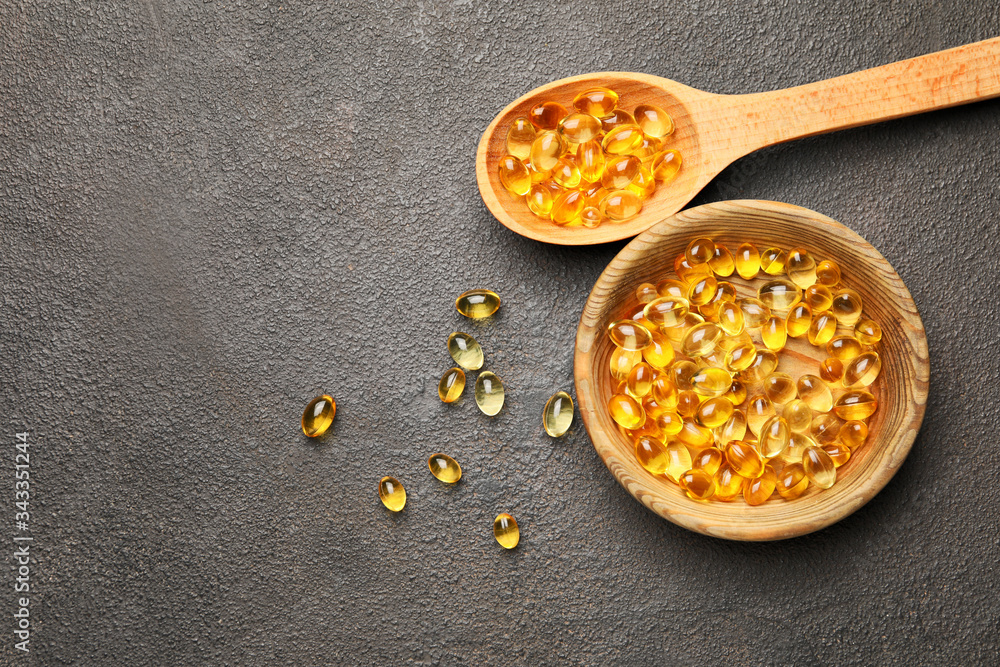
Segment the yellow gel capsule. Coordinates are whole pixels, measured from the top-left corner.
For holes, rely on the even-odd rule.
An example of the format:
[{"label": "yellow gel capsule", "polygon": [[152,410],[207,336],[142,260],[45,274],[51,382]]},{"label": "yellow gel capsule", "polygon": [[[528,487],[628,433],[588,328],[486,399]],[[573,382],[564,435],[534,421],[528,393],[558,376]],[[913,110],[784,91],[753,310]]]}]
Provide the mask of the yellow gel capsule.
[{"label": "yellow gel capsule", "polygon": [[779,275],[784,272],[787,255],[784,250],[772,247],[767,249],[761,253],[760,260],[760,267],[763,272],[769,275]]},{"label": "yellow gel capsule", "polygon": [[570,189],[575,188],[580,185],[582,179],[581,172],[573,157],[564,155],[557,162],[552,171],[552,180],[558,185],[564,188]]},{"label": "yellow gel capsule", "polygon": [[459,313],[466,317],[473,319],[481,319],[491,316],[499,309],[501,302],[500,298],[495,292],[485,289],[474,289],[462,293],[456,300],[456,308]]},{"label": "yellow gel capsule", "polygon": [[388,510],[395,512],[399,512],[404,508],[406,501],[406,493],[402,484],[396,478],[389,476],[381,478],[378,488],[378,494],[381,501]]},{"label": "yellow gel capsule", "polygon": [[500,160],[498,166],[498,173],[502,186],[511,193],[517,195],[526,195],[531,187],[531,178],[527,168],[522,161],[511,155],[505,155]]},{"label": "yellow gel capsule", "polygon": [[746,370],[755,362],[758,352],[755,346],[752,342],[748,342],[736,346],[729,350],[726,354],[724,362],[727,369],[733,372],[740,372]]},{"label": "yellow gel capsule", "polygon": [[641,200],[647,199],[654,194],[656,187],[655,181],[651,173],[645,166],[641,166],[635,178],[627,185],[625,189],[633,193]]},{"label": "yellow gel capsule", "polygon": [[512,155],[520,160],[525,160],[529,158],[531,145],[536,136],[536,129],[526,117],[519,117],[514,119],[506,135],[506,146],[508,154]]},{"label": "yellow gel capsule", "polygon": [[489,416],[493,416],[497,414],[503,406],[505,398],[505,393],[503,385],[500,379],[493,372],[485,371],[478,375],[475,386],[475,398],[477,405],[482,412]]},{"label": "yellow gel capsule", "polygon": [[860,318],[862,311],[862,299],[859,293],[851,289],[842,289],[834,295],[830,311],[839,323],[845,326],[854,326]]},{"label": "yellow gel capsule", "polygon": [[775,416],[768,420],[761,429],[758,442],[758,450],[764,458],[772,458],[781,454],[789,445],[791,434],[791,430],[788,424],[783,417]]},{"label": "yellow gel capsule", "polygon": [[535,215],[545,219],[549,219],[553,201],[552,191],[547,187],[541,184],[534,184],[525,197],[526,203],[530,211]]},{"label": "yellow gel capsule", "polygon": [[744,280],[751,280],[757,275],[760,269],[760,254],[756,246],[751,243],[743,243],[738,248],[734,259],[735,263],[736,271]]},{"label": "yellow gel capsule", "polygon": [[615,109],[619,98],[618,94],[609,89],[600,87],[595,87],[582,92],[575,96],[573,103],[574,107],[583,113],[599,118],[603,118],[612,113]]},{"label": "yellow gel capsule", "polygon": [[690,418],[694,417],[701,402],[703,396],[692,390],[682,390],[678,392],[678,402],[676,408],[679,414],[685,418]]},{"label": "yellow gel capsule", "polygon": [[807,447],[803,455],[802,465],[805,474],[811,482],[823,489],[831,488],[836,480],[836,467],[828,454],[819,447]]},{"label": "yellow gel capsule", "polygon": [[809,480],[805,473],[801,463],[791,463],[782,467],[781,471],[777,476],[777,480],[776,489],[781,497],[787,500],[793,500],[803,494],[808,486]]},{"label": "yellow gel capsule", "polygon": [[454,332],[448,337],[447,344],[447,348],[451,356],[456,363],[463,368],[469,370],[477,370],[482,367],[484,360],[484,355],[481,347],[474,337],[462,332]]},{"label": "yellow gel capsule", "polygon": [[777,484],[777,476],[773,468],[769,465],[765,465],[764,470],[759,477],[749,480],[744,486],[744,498],[748,505],[755,506],[764,503],[773,493]]},{"label": "yellow gel capsule", "polygon": [[685,257],[690,265],[707,263],[714,255],[716,245],[711,239],[700,237],[690,241],[685,250]]},{"label": "yellow gel capsule", "polygon": [[679,254],[674,262],[674,269],[679,279],[689,285],[690,283],[703,277],[712,276],[712,271],[707,263],[695,264],[688,262],[685,254]]},{"label": "yellow gel capsule", "polygon": [[780,460],[786,463],[802,464],[801,463],[805,449],[811,446],[817,446],[817,442],[805,433],[793,431],[790,436],[789,445],[787,449],[780,455]]},{"label": "yellow gel capsule", "polygon": [[721,368],[709,367],[700,370],[692,376],[690,381],[693,390],[702,395],[714,397],[723,395],[730,388],[732,381],[730,374]]},{"label": "yellow gel capsule", "polygon": [[568,115],[560,121],[557,131],[567,144],[582,144],[598,137],[602,128],[599,120],[593,116],[580,112],[576,112]]},{"label": "yellow gel capsule", "polygon": [[801,289],[789,281],[779,279],[766,282],[758,289],[758,298],[764,305],[773,311],[786,312],[801,300]]},{"label": "yellow gel capsule", "polygon": [[642,356],[653,368],[660,369],[664,369],[672,362],[675,357],[674,351],[668,339],[662,334],[657,331],[651,331],[651,342],[647,347],[642,349]]},{"label": "yellow gel capsule", "polygon": [[627,350],[640,351],[652,343],[650,332],[640,324],[632,320],[624,319],[613,322],[608,325],[608,334],[612,342],[617,346]]},{"label": "yellow gel capsule", "polygon": [[824,345],[832,339],[836,333],[837,323],[833,316],[830,312],[822,312],[814,315],[807,332],[807,338],[811,344],[818,346]]},{"label": "yellow gel capsule", "polygon": [[725,461],[725,454],[719,449],[715,447],[710,447],[698,453],[694,459],[691,468],[700,469],[713,476]]},{"label": "yellow gel capsule", "polygon": [[580,220],[582,225],[589,228],[596,228],[605,221],[605,218],[598,208],[593,206],[585,206],[580,213]]},{"label": "yellow gel capsule", "polygon": [[574,406],[572,398],[565,391],[558,391],[547,401],[543,410],[543,426],[547,434],[552,437],[561,437],[568,431],[572,423],[574,415]]},{"label": "yellow gel capsule", "polygon": [[670,297],[679,298],[686,301],[687,286],[684,282],[674,279],[664,279],[657,283],[657,291],[660,297]]},{"label": "yellow gel capsule", "polygon": [[700,278],[692,282],[689,288],[687,296],[689,303],[696,306],[703,306],[710,302],[714,296],[717,289],[717,282],[714,276],[709,275]]},{"label": "yellow gel capsule", "polygon": [[842,379],[844,372],[844,367],[843,362],[836,358],[830,357],[820,363],[819,372],[819,376],[826,382],[832,384],[838,382]]},{"label": "yellow gel capsule", "polygon": [[665,184],[670,182],[676,178],[682,166],[682,157],[680,152],[675,149],[669,149],[653,160],[653,167],[652,171],[655,179]]},{"label": "yellow gel capsule", "polygon": [[723,462],[715,475],[716,490],[714,496],[717,500],[730,502],[742,494],[746,478],[738,474],[728,462]]},{"label": "yellow gel capsule", "polygon": [[727,301],[725,301],[719,306],[718,313],[718,326],[729,336],[735,336],[744,331],[746,324],[745,315],[743,310],[739,304]]},{"label": "yellow gel capsule", "polygon": [[636,457],[642,467],[654,475],[660,475],[665,473],[668,463],[668,456],[664,445],[657,439],[643,436],[636,439],[634,446]]},{"label": "yellow gel capsule", "polygon": [[[630,153],[641,161],[644,167],[651,170],[654,164],[655,159],[661,155],[664,149],[664,139],[655,138],[645,135],[641,144]],[[652,170],[650,174],[652,177]]]},{"label": "yellow gel capsule", "polygon": [[493,525],[494,536],[497,542],[505,549],[513,549],[518,545],[520,536],[519,528],[517,522],[514,517],[506,513],[501,513],[495,519]]},{"label": "yellow gel capsule", "polygon": [[451,368],[444,373],[439,382],[438,391],[440,399],[445,403],[451,403],[456,401],[463,393],[466,380],[465,373],[459,368]]},{"label": "yellow gel capsule", "polygon": [[558,126],[561,120],[568,115],[568,110],[560,104],[550,101],[546,101],[531,108],[528,113],[528,119],[534,126],[540,130],[555,130]]},{"label": "yellow gel capsule", "polygon": [[734,380],[729,389],[723,396],[732,402],[736,406],[741,405],[746,400],[747,392],[745,386],[739,379]]},{"label": "yellow gel capsule", "polygon": [[673,440],[665,446],[667,464],[664,473],[667,477],[676,483],[679,483],[681,477],[684,473],[692,468],[692,458],[689,449],[681,442],[677,440]]},{"label": "yellow gel capsule", "polygon": [[642,167],[641,162],[633,156],[629,155],[613,156],[605,162],[604,170],[601,176],[601,185],[609,191],[625,189],[636,177]]},{"label": "yellow gel capsule", "polygon": [[872,384],[878,376],[881,368],[881,359],[877,352],[865,352],[860,355],[849,362],[845,368],[843,379],[843,385],[848,388],[866,387]]},{"label": "yellow gel capsule", "polygon": [[656,425],[664,436],[674,436],[679,433],[683,426],[683,418],[675,412],[669,411],[665,411],[656,416]]},{"label": "yellow gel capsule", "polygon": [[864,390],[852,390],[844,394],[838,399],[833,408],[833,412],[842,419],[852,421],[865,419],[871,416],[877,409],[878,403],[874,396],[869,392]]},{"label": "yellow gel capsule", "polygon": [[813,411],[805,402],[799,399],[795,399],[788,402],[784,407],[782,412],[782,416],[788,424],[790,429],[794,432],[804,433],[809,431],[813,417]]},{"label": "yellow gel capsule", "polygon": [[776,352],[784,348],[787,341],[787,333],[785,320],[779,317],[771,315],[760,328],[760,333],[763,343],[768,349]]},{"label": "yellow gel capsule", "polygon": [[860,342],[852,336],[846,335],[833,337],[826,345],[827,354],[831,357],[844,361],[848,361],[855,358],[862,353],[864,348]]},{"label": "yellow gel capsule", "polygon": [[829,444],[836,442],[843,424],[834,414],[824,413],[814,417],[809,434],[815,441],[821,444]]},{"label": "yellow gel capsule", "polygon": [[834,444],[824,445],[822,448],[831,459],[834,464],[834,466],[838,468],[842,466],[850,459],[851,451],[847,446],[842,443],[832,443]]},{"label": "yellow gel capsule", "polygon": [[551,221],[555,224],[562,226],[572,223],[580,218],[584,205],[584,197],[582,193],[576,190],[567,190],[555,196],[550,213]]},{"label": "yellow gel capsule", "polygon": [[612,222],[621,222],[630,219],[639,213],[642,208],[642,201],[635,193],[628,190],[616,190],[609,193],[600,203],[600,212]]},{"label": "yellow gel capsule", "polygon": [[752,479],[761,475],[764,470],[764,461],[759,453],[750,443],[743,441],[733,441],[728,444],[725,450],[727,462],[741,476]]},{"label": "yellow gel capsule", "polygon": [[692,469],[681,475],[679,479],[679,484],[689,497],[696,500],[708,500],[715,492],[715,484],[714,477],[703,470],[697,469]]},{"label": "yellow gel capsule", "polygon": [[774,352],[766,349],[759,349],[756,356],[748,367],[740,373],[740,379],[745,382],[758,382],[763,380],[768,375],[774,371],[778,364],[777,357]]},{"label": "yellow gel capsule", "polygon": [[838,264],[832,260],[823,260],[817,264],[816,274],[818,283],[828,287],[837,285],[841,279],[841,271]]},{"label": "yellow gel capsule", "polygon": [[722,335],[722,331],[720,327],[710,322],[704,322],[690,328],[682,341],[681,347],[684,354],[691,357],[700,357],[708,355],[715,349],[716,343]]},{"label": "yellow gel capsule", "polygon": [[672,134],[675,128],[673,120],[666,111],[657,106],[649,104],[643,104],[638,106],[634,109],[633,116],[643,133],[651,137],[659,138],[666,137]]},{"label": "yellow gel capsule", "polygon": [[809,374],[805,374],[800,376],[797,382],[797,389],[799,397],[802,400],[814,411],[818,413],[826,413],[833,407],[833,399],[832,394],[828,386],[819,377]]},{"label": "yellow gel capsule", "polygon": [[679,396],[679,391],[674,383],[667,374],[661,374],[654,379],[651,392],[653,399],[660,405],[667,409],[673,409],[677,407]]},{"label": "yellow gel capsule", "polygon": [[529,162],[526,164],[532,184],[545,184],[550,190],[554,196],[562,189],[551,182],[551,169],[545,170],[541,170]]},{"label": "yellow gel capsule", "polygon": [[740,306],[743,313],[745,327],[752,329],[761,327],[771,314],[770,310],[763,302],[756,298],[750,297],[738,299],[736,303]]},{"label": "yellow gel capsule", "polygon": [[622,109],[615,109],[607,115],[600,118],[603,132],[608,133],[617,128],[624,125],[632,125],[638,127],[632,114]]},{"label": "yellow gel capsule", "polygon": [[643,425],[646,418],[645,413],[640,403],[634,398],[625,394],[615,394],[610,398],[608,408],[610,414],[614,421],[624,428],[631,430],[636,429]]},{"label": "yellow gel capsule", "polygon": [[639,362],[631,370],[626,380],[627,393],[632,396],[641,399],[651,393],[653,378],[653,368],[644,362]]},{"label": "yellow gel capsule", "polygon": [[756,395],[750,399],[746,411],[746,416],[748,427],[755,436],[758,436],[765,423],[771,419],[775,414],[775,409],[773,403],[765,395]]},{"label": "yellow gel capsule", "polygon": [[681,430],[676,435],[677,439],[694,448],[701,448],[709,446],[714,442],[714,435],[711,430],[698,424],[692,419],[684,419]]},{"label": "yellow gel capsule", "polygon": [[715,274],[720,277],[730,277],[735,271],[735,264],[733,256],[727,248],[721,245],[716,245],[712,257],[707,261]]},{"label": "yellow gel capsule", "polygon": [[627,124],[622,124],[608,131],[602,140],[602,146],[606,153],[617,155],[627,154],[631,152],[641,145],[643,140],[643,132],[637,125]]},{"label": "yellow gel capsule", "polygon": [[601,180],[606,164],[606,160],[601,143],[597,140],[594,139],[580,144],[577,150],[577,161],[582,179],[587,182],[593,183]]},{"label": "yellow gel capsule", "polygon": [[829,309],[832,304],[833,295],[829,288],[823,285],[815,284],[804,289],[803,294],[803,301],[814,311],[820,312]]},{"label": "yellow gel capsule", "polygon": [[532,144],[529,157],[532,165],[538,170],[546,172],[551,171],[556,165],[559,159],[566,151],[567,147],[559,135],[552,131],[541,131],[536,137]]},{"label": "yellow gel capsule", "polygon": [[428,460],[428,466],[433,476],[444,483],[452,484],[456,483],[460,480],[462,473],[461,468],[457,461],[448,455],[441,453],[435,453],[430,456]]},{"label": "yellow gel capsule", "polygon": [[874,345],[882,339],[882,332],[881,328],[877,323],[870,319],[862,319],[857,322],[855,326],[855,336],[863,345]]},{"label": "yellow gel capsule", "polygon": [[314,438],[323,435],[331,426],[336,414],[336,402],[328,395],[322,395],[311,400],[307,405],[302,415],[301,426],[304,434],[308,437]]},{"label": "yellow gel capsule", "polygon": [[732,403],[726,398],[720,396],[705,400],[698,408],[696,414],[696,419],[702,426],[713,429],[724,425],[729,419],[733,413],[734,407]]},{"label": "yellow gel capsule", "polygon": [[743,440],[747,430],[745,413],[734,408],[734,410],[727,421],[720,427],[716,431],[716,442],[723,447],[732,441],[736,441]]},{"label": "yellow gel capsule", "polygon": [[636,289],[636,297],[640,304],[644,305],[649,302],[659,297],[655,285],[648,283],[641,283]]},{"label": "yellow gel capsule", "polygon": [[807,333],[812,323],[813,315],[811,308],[802,302],[792,307],[786,318],[786,332],[788,336],[795,338],[801,337]]},{"label": "yellow gel capsule", "polygon": [[660,325],[661,331],[673,342],[679,344],[689,328],[705,322],[705,319],[698,314],[693,312],[687,312],[675,326]]},{"label": "yellow gel capsule", "polygon": [[766,377],[764,381],[764,391],[768,398],[775,404],[785,404],[796,398],[797,394],[797,388],[796,383],[788,374],[779,372],[773,372]]},{"label": "yellow gel capsule", "polygon": [[816,271],[816,262],[808,252],[802,248],[795,248],[789,251],[785,267],[789,280],[802,289],[807,288],[817,282]]},{"label": "yellow gel capsule", "polygon": [[610,368],[612,377],[623,383],[627,378],[629,373],[634,366],[641,361],[643,352],[636,350],[629,350],[616,346],[610,357]]},{"label": "yellow gel capsule", "polygon": [[861,446],[865,441],[869,431],[867,426],[863,421],[852,420],[843,424],[838,434],[839,440],[853,450]]}]

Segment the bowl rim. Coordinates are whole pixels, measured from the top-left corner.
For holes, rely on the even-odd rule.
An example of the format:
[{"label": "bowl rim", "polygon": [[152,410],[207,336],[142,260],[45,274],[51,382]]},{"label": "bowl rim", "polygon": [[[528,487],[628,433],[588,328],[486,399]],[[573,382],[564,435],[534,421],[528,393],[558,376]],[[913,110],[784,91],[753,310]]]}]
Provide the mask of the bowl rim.
[{"label": "bowl rim", "polygon": [[[602,272],[589,295],[580,317],[574,352],[574,380],[578,406],[585,428],[598,455],[621,485],[637,500],[658,515],[680,526],[710,536],[742,541],[765,541],[790,538],[810,533],[836,523],[864,505],[890,481],[911,450],[924,416],[929,387],[929,357],[924,326],[911,296],[899,275],[882,255],[861,236],[833,219],[812,210],[786,203],[762,200],[735,200],[711,203],[683,210],[661,221],[636,237],[621,250]],[[592,355],[603,332],[598,329],[601,312],[608,309],[604,302],[621,275],[631,270],[650,251],[684,231],[690,224],[732,219],[738,216],[778,218],[790,224],[805,225],[834,234],[853,246],[878,268],[892,286],[892,300],[905,307],[907,324],[903,329],[913,353],[907,357],[912,363],[908,375],[913,378],[903,393],[904,412],[900,427],[885,445],[884,463],[865,479],[859,481],[856,489],[819,515],[807,513],[802,519],[769,524],[750,511],[738,515],[732,511],[730,521],[719,507],[741,507],[727,503],[700,503],[675,494],[664,495],[649,475],[632,475],[636,463],[621,461],[611,437],[599,426],[597,417],[599,385],[591,375]]]}]

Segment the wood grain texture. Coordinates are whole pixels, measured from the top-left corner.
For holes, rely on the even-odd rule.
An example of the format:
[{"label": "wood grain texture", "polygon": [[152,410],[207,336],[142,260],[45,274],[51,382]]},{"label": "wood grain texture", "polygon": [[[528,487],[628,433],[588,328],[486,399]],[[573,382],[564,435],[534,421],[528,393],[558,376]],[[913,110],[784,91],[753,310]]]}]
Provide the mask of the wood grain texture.
[{"label": "wood grain texture", "polygon": [[[763,541],[794,537],[826,527],[863,506],[892,478],[907,456],[922,422],[928,392],[929,364],[927,344],[921,319],[907,288],[888,262],[860,236],[824,215],[788,204],[758,201],[735,201],[710,204],[683,211],[651,228],[626,246],[600,276],[585,305],[577,334],[574,371],[579,410],[597,452],[618,481],[641,503],[664,518],[697,532],[728,539]],[[756,508],[742,502],[691,501],[676,484],[643,470],[635,458],[633,448],[607,413],[606,404],[613,392],[608,365],[613,346],[605,334],[606,326],[635,303],[634,288],[642,282],[655,282],[673,272],[673,260],[695,236],[706,236],[733,249],[746,240],[761,247],[803,247],[819,259],[835,259],[843,270],[843,283],[861,293],[865,315],[877,320],[884,330],[878,349],[883,361],[881,376],[870,389],[879,401],[879,410],[869,419],[869,439],[838,472],[838,483],[824,491],[812,486],[799,498],[790,502],[777,497]],[[788,352],[782,354],[779,369],[796,377],[805,372],[816,372],[816,362],[826,356],[803,340],[789,339]],[[734,275],[738,291],[747,295],[751,290]]]},{"label": "wood grain texture", "polygon": [[[660,77],[628,72],[599,72],[562,79],[537,88],[508,105],[485,130],[479,144],[476,159],[477,181],[482,198],[493,215],[505,226],[529,238],[564,245],[584,245],[630,238],[683,207],[726,166],[744,155],[767,146],[799,138],[1000,96],[1000,38],[995,38],[819,82],[772,92],[740,95],[721,95],[704,92]],[[576,94],[599,84],[620,93],[622,106],[630,111],[639,104],[650,103],[663,107],[673,116],[677,128],[669,143],[683,155],[683,168],[674,182],[659,186],[637,217],[620,224],[605,223],[596,228],[559,227],[530,213],[522,198],[511,195],[500,184],[497,169],[498,160],[506,154],[505,139],[510,122],[541,101],[554,100],[569,107]]]}]

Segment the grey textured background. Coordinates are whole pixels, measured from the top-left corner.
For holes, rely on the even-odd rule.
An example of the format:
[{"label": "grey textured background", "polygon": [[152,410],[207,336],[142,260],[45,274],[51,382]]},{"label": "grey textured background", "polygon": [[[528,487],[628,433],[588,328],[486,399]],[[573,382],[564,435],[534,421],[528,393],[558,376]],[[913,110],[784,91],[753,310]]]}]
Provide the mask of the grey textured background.
[{"label": "grey textured background", "polygon": [[[752,92],[799,84],[999,35],[1000,11],[992,1],[794,2],[544,2],[159,3],[153,2],[4,4],[0,12],[0,222],[2,297],[0,533],[5,569],[0,594],[0,660],[5,664],[399,664],[997,664],[1000,660],[998,332],[1000,100],[801,141],[751,155],[724,172],[693,203],[748,197],[788,201],[828,214],[859,232],[887,257],[910,288],[926,324],[932,363],[931,394],[923,429],[903,470],[868,506],[830,529],[780,544],[735,544],[689,533],[649,513],[618,486],[595,454],[579,421],[557,442],[542,433],[538,413],[552,391],[570,388],[574,329],[589,288],[622,244],[580,249],[551,247],[516,237],[490,217],[477,193],[472,161],[481,130],[505,104],[533,87],[563,76],[610,69],[655,73],[714,92]],[[22,429],[32,438],[32,654],[16,655],[13,644],[13,432]],[[459,327],[477,336],[508,390],[508,404],[495,420],[479,414],[469,396],[449,407],[437,400],[434,383],[450,362],[443,341]],[[335,395],[340,410],[331,436],[308,443],[297,425],[305,403],[322,389]],[[487,325],[464,323],[451,306],[458,292],[489,285],[505,298],[500,315]],[[453,454],[466,471],[461,485],[446,490],[427,473],[425,457],[437,449]],[[376,500],[375,485],[384,473],[400,477],[410,493],[406,511],[393,517]],[[518,517],[524,534],[518,550],[503,553],[491,538],[490,520],[503,509]]]}]

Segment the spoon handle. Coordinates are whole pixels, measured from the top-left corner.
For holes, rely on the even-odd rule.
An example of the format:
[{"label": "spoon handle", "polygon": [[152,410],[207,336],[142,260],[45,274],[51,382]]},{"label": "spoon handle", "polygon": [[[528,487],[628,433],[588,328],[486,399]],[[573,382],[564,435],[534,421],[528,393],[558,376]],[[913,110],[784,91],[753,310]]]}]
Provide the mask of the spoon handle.
[{"label": "spoon handle", "polygon": [[790,140],[878,122],[1000,96],[1000,37],[982,41],[830,79],[782,90],[730,97],[737,123],[745,123],[745,154],[757,149]]}]

